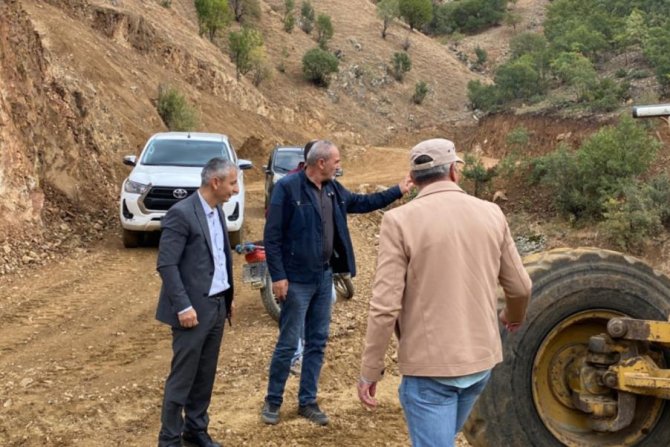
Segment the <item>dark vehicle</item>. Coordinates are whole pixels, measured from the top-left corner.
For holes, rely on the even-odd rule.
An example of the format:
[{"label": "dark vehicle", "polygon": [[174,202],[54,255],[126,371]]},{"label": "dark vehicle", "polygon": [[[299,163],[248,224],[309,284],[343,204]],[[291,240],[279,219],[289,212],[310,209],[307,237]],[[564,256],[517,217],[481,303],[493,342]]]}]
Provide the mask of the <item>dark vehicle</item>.
[{"label": "dark vehicle", "polygon": [[268,207],[273,188],[277,181],[291,171],[297,168],[300,163],[304,162],[303,147],[281,146],[277,146],[271,153],[267,165],[264,167],[266,176],[265,179],[265,210]]},{"label": "dark vehicle", "polygon": [[[274,185],[283,177],[290,172],[295,170],[304,163],[304,149],[301,147],[287,146],[277,146],[271,153],[267,163],[264,167],[265,173],[265,209],[267,210]],[[337,177],[343,175],[343,170],[340,168],[335,172]]]}]

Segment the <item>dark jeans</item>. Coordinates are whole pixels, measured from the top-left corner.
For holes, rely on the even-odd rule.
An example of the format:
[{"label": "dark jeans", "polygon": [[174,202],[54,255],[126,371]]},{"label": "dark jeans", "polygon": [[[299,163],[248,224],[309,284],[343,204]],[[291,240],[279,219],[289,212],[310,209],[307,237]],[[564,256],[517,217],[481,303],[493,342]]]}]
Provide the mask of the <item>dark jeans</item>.
[{"label": "dark jeans", "polygon": [[301,328],[304,321],[305,343],[299,389],[299,404],[304,405],[316,402],[318,382],[329,332],[332,303],[332,269],[326,269],[319,283],[312,283],[308,284],[289,282],[287,297],[282,306],[279,325],[280,331],[271,362],[269,374],[269,380],[266,401],[276,405],[282,405],[285,385],[290,372],[291,361],[301,336]]},{"label": "dark jeans", "polygon": [[195,432],[207,430],[209,419],[207,412],[211,399],[226,314],[226,307],[223,299],[209,298],[211,312],[197,314],[199,325],[189,329],[181,328],[173,328],[173,355],[170,373],[166,381],[161,418],[161,427],[158,446],[181,446],[180,436],[183,431]]}]

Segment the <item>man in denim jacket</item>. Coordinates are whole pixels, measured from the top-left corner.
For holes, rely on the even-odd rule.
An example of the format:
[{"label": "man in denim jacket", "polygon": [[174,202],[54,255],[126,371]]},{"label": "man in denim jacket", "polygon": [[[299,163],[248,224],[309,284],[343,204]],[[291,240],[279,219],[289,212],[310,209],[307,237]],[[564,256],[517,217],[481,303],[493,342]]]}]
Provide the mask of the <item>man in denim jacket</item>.
[{"label": "man in denim jacket", "polygon": [[273,293],[282,305],[279,336],[271,362],[268,388],[261,419],[268,424],[276,424],[279,420],[279,409],[283,401],[284,387],[290,371],[290,362],[298,342],[302,322],[305,326],[305,345],[299,389],[299,414],[317,424],[326,425],[329,419],[317,406],[317,388],[328,336],[332,302],[332,274],[342,272],[356,273],[353,248],[347,224],[347,213],[366,213],[385,207],[408,191],[410,183],[408,178],[399,184],[382,192],[366,195],[351,193],[333,178],[340,164],[340,153],[332,142],[320,140],[313,145],[307,157],[305,170],[281,179],[274,188],[269,207],[264,236],[267,263],[273,283]]}]

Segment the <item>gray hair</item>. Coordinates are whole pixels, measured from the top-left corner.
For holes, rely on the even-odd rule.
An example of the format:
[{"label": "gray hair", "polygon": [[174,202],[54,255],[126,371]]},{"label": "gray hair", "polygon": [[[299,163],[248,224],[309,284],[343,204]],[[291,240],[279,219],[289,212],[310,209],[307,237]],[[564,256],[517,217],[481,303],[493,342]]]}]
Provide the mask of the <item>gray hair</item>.
[{"label": "gray hair", "polygon": [[216,157],[209,160],[203,168],[201,175],[201,186],[204,186],[208,184],[212,178],[217,177],[221,178],[227,176],[233,169],[237,170],[237,166],[230,160],[220,157]]},{"label": "gray hair", "polygon": [[[423,170],[413,170],[410,174],[413,182],[419,185],[427,184],[436,181],[441,180],[448,176],[452,165],[456,162],[446,164],[437,166]],[[432,158],[426,155],[421,155],[415,160],[421,163],[426,163],[432,161]],[[422,160],[425,156],[426,160]]]},{"label": "gray hair", "polygon": [[312,146],[307,155],[305,162],[307,166],[312,166],[316,165],[318,160],[322,159],[329,160],[331,156],[331,148],[336,147],[332,142],[325,140],[317,140]]}]

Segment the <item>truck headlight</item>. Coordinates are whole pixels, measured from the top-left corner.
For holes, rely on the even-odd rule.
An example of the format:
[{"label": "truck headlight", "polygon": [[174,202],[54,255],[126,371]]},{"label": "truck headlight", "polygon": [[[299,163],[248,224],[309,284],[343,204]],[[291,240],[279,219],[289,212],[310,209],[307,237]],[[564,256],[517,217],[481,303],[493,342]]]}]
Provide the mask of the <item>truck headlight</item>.
[{"label": "truck headlight", "polygon": [[139,194],[143,194],[147,189],[149,185],[144,184],[127,179],[124,185],[124,191],[128,193]]}]

